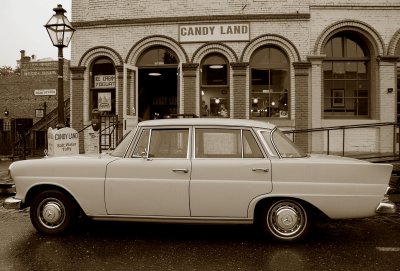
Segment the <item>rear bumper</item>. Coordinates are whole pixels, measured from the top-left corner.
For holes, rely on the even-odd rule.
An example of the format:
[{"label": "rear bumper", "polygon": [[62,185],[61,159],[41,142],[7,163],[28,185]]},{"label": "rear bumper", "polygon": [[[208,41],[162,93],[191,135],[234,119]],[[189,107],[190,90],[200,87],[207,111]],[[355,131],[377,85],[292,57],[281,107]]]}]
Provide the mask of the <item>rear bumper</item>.
[{"label": "rear bumper", "polygon": [[16,199],[14,197],[10,197],[4,200],[3,207],[6,209],[20,209],[22,204],[22,200]]},{"label": "rear bumper", "polygon": [[377,214],[391,214],[396,213],[396,206],[394,203],[387,199],[385,199],[377,206],[376,211]]}]

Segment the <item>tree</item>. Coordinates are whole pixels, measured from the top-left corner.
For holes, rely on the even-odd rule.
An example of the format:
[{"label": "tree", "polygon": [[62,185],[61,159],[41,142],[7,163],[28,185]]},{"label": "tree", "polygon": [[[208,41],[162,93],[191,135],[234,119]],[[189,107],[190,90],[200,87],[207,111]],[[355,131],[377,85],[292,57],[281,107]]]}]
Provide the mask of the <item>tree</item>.
[{"label": "tree", "polygon": [[13,74],[14,74],[15,71],[11,68],[13,67],[7,66],[4,66],[0,67],[0,76],[9,76]]}]

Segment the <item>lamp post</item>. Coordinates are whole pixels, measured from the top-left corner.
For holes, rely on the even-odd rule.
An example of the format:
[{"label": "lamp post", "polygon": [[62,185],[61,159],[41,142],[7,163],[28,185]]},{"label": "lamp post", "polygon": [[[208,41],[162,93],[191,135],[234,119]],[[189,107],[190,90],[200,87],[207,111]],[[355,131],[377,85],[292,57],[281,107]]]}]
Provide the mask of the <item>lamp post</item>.
[{"label": "lamp post", "polygon": [[54,46],[58,48],[58,122],[56,128],[60,129],[65,126],[64,105],[63,80],[63,69],[64,63],[63,52],[63,48],[68,46],[69,43],[75,30],[72,26],[68,19],[64,14],[66,11],[59,3],[56,8],[52,9],[55,13],[50,19],[45,26],[46,29]]}]

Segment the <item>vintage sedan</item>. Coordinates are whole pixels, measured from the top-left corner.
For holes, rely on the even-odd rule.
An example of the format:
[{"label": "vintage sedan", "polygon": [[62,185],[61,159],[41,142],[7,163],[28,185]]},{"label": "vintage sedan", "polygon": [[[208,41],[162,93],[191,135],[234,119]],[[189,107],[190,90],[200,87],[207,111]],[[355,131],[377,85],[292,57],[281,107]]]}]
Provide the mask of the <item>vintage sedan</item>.
[{"label": "vintage sedan", "polygon": [[393,165],[371,163],[354,159],[333,156],[305,154],[273,124],[251,120],[182,118],[140,122],[136,129],[130,132],[112,153],[90,156],[49,157],[38,159],[14,162],[9,168],[10,174],[16,185],[16,195],[7,199],[4,204],[7,208],[30,208],[30,217],[34,227],[42,234],[59,234],[65,232],[74,225],[79,214],[95,220],[142,221],[192,223],[227,223],[258,224],[263,233],[275,239],[288,242],[303,239],[309,231],[313,221],[323,216],[333,219],[359,218],[373,216],[378,213],[393,213],[396,207],[385,196]]}]

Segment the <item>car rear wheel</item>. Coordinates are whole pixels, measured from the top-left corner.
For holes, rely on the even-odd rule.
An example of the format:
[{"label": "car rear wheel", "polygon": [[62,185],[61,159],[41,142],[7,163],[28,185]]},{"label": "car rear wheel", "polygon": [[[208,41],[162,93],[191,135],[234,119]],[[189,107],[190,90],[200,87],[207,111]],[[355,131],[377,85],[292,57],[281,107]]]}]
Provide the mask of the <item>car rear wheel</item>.
[{"label": "car rear wheel", "polygon": [[287,199],[276,201],[266,206],[261,213],[261,219],[260,219],[262,230],[265,234],[276,240],[286,242],[293,242],[301,240],[308,234],[310,227],[310,218],[306,209],[302,204],[295,200]]},{"label": "car rear wheel", "polygon": [[44,191],[38,194],[33,200],[30,209],[30,218],[33,225],[39,233],[54,235],[63,233],[70,229],[76,216],[76,205],[69,197],[60,191],[54,190],[50,190],[48,191]]}]

